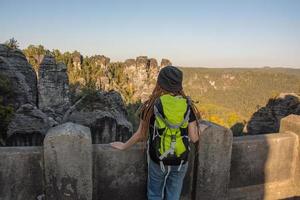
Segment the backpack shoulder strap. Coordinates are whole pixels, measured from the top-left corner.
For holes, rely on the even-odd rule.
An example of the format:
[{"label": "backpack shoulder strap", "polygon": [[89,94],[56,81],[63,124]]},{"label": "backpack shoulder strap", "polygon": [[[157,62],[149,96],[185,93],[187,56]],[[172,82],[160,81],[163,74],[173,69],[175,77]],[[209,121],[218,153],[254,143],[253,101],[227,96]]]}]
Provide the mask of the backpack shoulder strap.
[{"label": "backpack shoulder strap", "polygon": [[186,96],[188,106],[191,106],[192,104],[192,100],[190,96]]}]

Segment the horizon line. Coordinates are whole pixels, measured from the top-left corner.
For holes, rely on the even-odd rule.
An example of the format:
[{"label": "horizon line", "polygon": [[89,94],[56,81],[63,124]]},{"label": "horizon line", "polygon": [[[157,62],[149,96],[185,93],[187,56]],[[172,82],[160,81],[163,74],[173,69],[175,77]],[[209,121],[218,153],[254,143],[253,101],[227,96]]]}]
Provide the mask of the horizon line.
[{"label": "horizon line", "polygon": [[[46,50],[52,51],[55,50],[59,50],[62,54],[67,52],[72,53],[76,51],[80,53],[83,57],[90,57],[98,55],[102,55],[108,58],[110,58],[110,63],[122,62],[120,63],[122,63],[126,61],[126,59],[136,59],[136,58],[141,56],[145,56],[150,59],[153,58],[157,60],[158,61],[163,59],[167,59],[171,61],[172,65],[183,68],[193,68],[214,69],[269,69],[267,68],[274,69],[300,69],[300,66],[270,66],[266,65],[262,66],[254,66],[244,67],[236,65],[234,66],[219,66],[221,67],[216,66],[212,66],[204,65],[205,66],[197,65],[188,65],[174,64],[173,62],[173,58],[167,57],[168,56],[163,56],[155,57],[142,54],[136,56],[132,56],[124,59],[119,59],[113,58],[104,54],[105,53],[83,53],[79,50],[75,49],[76,50],[63,50],[56,48],[52,48],[51,50],[44,45],[42,44],[37,44],[21,45],[18,41],[18,50],[19,48],[22,52],[23,51],[31,45],[35,46],[39,46],[39,45],[43,46]],[[1,42],[0,44],[5,44],[6,40],[5,42]]]}]

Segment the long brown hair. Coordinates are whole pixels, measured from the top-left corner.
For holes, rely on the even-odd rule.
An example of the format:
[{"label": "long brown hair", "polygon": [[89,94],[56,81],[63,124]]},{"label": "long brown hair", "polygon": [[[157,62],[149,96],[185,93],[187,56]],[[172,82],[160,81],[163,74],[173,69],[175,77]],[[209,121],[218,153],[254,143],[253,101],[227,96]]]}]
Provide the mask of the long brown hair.
[{"label": "long brown hair", "polygon": [[[187,98],[183,90],[176,92],[171,92],[164,90],[157,82],[156,85],[152,93],[147,101],[145,101],[139,109],[138,111],[140,114],[140,119],[142,120],[142,124],[141,133],[142,133],[144,137],[142,138],[146,139],[148,135],[148,131],[150,123],[150,120],[154,113],[154,103],[157,98],[165,94],[169,94],[180,95],[185,98]],[[200,119],[200,114],[198,110],[193,101],[191,101],[191,107],[196,117],[196,119]],[[197,125],[198,127],[198,122]]]}]

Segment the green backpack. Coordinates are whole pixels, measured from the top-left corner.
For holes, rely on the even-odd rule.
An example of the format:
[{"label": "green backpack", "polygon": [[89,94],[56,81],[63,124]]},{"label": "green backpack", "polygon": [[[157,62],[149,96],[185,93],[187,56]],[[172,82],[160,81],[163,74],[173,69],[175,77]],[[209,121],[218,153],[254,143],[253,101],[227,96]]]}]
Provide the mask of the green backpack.
[{"label": "green backpack", "polygon": [[[153,146],[155,154],[159,161],[162,168],[164,168],[163,164],[172,165],[179,165],[178,171],[180,169],[182,164],[186,162],[188,158],[188,154],[190,150],[188,133],[187,129],[190,112],[190,102],[189,98],[184,98],[181,96],[174,96],[167,94],[162,96],[157,100],[154,106],[154,110],[155,120],[154,125],[153,132],[151,136],[152,141],[150,142]],[[161,103],[163,112],[161,113],[157,107],[157,101]]]}]

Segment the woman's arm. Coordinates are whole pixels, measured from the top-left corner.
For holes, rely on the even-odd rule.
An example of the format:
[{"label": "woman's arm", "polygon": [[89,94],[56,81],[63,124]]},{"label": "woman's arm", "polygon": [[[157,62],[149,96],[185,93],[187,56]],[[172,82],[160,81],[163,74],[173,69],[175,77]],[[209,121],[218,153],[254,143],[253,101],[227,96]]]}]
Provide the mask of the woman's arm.
[{"label": "woman's arm", "polygon": [[188,126],[188,135],[192,142],[194,143],[198,141],[199,140],[199,136],[197,124],[197,123],[196,119],[195,121],[189,123]]},{"label": "woman's arm", "polygon": [[138,142],[142,140],[145,134],[142,134],[141,129],[142,131],[142,125],[143,121],[141,119],[139,125],[139,126],[137,130],[126,143],[120,142],[114,142],[110,143],[111,146],[118,149],[123,150],[125,150],[129,148]]}]

